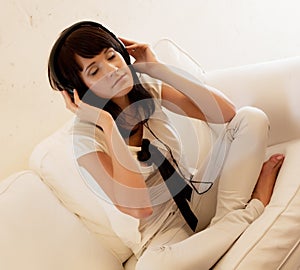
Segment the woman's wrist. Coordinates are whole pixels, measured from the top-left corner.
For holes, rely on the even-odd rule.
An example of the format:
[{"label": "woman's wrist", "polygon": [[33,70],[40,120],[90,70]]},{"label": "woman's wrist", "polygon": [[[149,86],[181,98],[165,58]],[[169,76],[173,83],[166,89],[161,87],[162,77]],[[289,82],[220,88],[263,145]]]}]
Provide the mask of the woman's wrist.
[{"label": "woman's wrist", "polygon": [[162,75],[166,73],[166,72],[170,72],[169,68],[163,63],[159,62],[153,62],[151,63],[147,63],[148,67],[147,70],[147,74],[153,78],[160,80],[162,80],[164,79]]},{"label": "woman's wrist", "polygon": [[153,78],[160,80],[161,80],[162,77],[161,74],[163,72],[165,73],[168,69],[166,65],[160,62],[156,61],[155,62],[151,62],[135,63],[133,65],[135,70],[138,72],[146,74]]}]

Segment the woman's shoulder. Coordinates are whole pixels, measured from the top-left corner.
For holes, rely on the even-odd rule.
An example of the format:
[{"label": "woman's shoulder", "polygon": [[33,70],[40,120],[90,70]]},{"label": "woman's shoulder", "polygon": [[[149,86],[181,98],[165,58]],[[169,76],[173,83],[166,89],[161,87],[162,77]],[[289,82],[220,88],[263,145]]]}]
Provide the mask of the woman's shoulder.
[{"label": "woman's shoulder", "polygon": [[94,152],[97,151],[108,152],[108,151],[105,139],[103,132],[100,128],[93,124],[88,122],[82,121],[78,118],[76,118],[72,127],[70,130],[70,132],[73,137],[74,150],[79,150],[80,154],[77,153],[77,157],[82,155],[84,153]]},{"label": "woman's shoulder", "polygon": [[161,96],[162,82],[143,73],[144,74],[140,74],[139,77],[141,83],[146,90],[151,93],[154,98],[161,100]]},{"label": "woman's shoulder", "polygon": [[86,121],[82,121],[80,118],[76,117],[75,117],[72,128],[70,130],[71,134],[74,135],[79,136],[79,135],[91,137],[95,138],[95,134],[96,135],[100,137],[103,136],[103,131],[98,127],[94,124]]}]

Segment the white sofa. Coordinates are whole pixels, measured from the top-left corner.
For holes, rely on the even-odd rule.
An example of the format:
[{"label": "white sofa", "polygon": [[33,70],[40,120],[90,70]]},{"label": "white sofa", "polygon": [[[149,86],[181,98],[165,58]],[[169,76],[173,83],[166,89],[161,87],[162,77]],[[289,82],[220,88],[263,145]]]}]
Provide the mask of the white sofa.
[{"label": "white sofa", "polygon": [[[60,129],[36,146],[30,159],[28,170],[19,172],[0,182],[0,269],[11,270],[23,269],[28,270],[79,270],[83,269],[94,270],[134,270],[135,259],[131,252],[113,232],[105,213],[99,203],[99,199],[85,184],[77,169],[73,154],[72,139],[68,132],[72,124],[72,119]],[[300,157],[300,56],[271,62],[213,71],[205,73],[197,63],[170,41],[162,40],[155,46],[158,56],[165,62],[188,71],[201,80],[220,89],[233,100],[238,107],[246,105],[256,106],[264,110],[270,118],[271,126],[268,152],[265,158],[275,152],[283,152],[287,157],[279,175],[271,202],[262,215],[250,226],[213,269],[266,270],[280,269],[289,270],[300,269]],[[184,146],[190,163],[199,166],[209,148],[209,127],[200,121],[186,122],[180,117],[169,114],[181,136],[190,138]],[[186,132],[190,127],[197,133]],[[199,147],[195,152],[195,146]]]}]

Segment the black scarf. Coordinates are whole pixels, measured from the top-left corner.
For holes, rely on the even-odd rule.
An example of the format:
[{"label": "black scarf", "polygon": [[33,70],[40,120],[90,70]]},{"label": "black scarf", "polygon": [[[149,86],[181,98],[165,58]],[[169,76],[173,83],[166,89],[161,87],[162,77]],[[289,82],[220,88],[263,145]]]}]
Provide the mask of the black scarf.
[{"label": "black scarf", "polygon": [[157,166],[160,173],[162,177],[181,213],[184,218],[192,230],[195,231],[198,222],[197,218],[190,208],[187,200],[190,201],[192,192],[192,189],[186,182],[178,173],[166,157],[160,152],[158,148],[151,144],[148,139],[143,139],[142,144],[141,151],[138,152],[138,160],[144,162],[153,163]]}]

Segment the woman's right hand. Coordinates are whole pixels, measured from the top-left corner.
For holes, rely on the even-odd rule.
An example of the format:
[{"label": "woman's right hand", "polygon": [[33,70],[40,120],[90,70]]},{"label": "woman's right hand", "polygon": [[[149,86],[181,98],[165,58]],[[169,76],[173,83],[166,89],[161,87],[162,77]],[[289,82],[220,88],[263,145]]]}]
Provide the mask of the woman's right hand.
[{"label": "woman's right hand", "polygon": [[83,121],[89,122],[97,125],[102,127],[103,129],[106,127],[110,127],[113,125],[114,121],[110,113],[108,113],[108,112],[90,105],[82,101],[79,97],[78,93],[75,88],[73,92],[74,94],[74,103],[72,100],[70,96],[66,90],[61,91],[66,105],[66,108],[75,114]]}]

